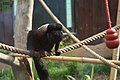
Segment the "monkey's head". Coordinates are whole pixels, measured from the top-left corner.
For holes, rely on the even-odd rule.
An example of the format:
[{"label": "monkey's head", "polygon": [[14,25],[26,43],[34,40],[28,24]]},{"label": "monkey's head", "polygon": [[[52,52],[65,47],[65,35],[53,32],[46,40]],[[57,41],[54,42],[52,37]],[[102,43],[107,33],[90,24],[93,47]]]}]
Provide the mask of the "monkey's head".
[{"label": "monkey's head", "polygon": [[51,23],[53,24],[49,24],[47,28],[47,38],[51,41],[55,43],[58,43],[62,40],[63,36],[62,29],[62,25],[57,23]]}]

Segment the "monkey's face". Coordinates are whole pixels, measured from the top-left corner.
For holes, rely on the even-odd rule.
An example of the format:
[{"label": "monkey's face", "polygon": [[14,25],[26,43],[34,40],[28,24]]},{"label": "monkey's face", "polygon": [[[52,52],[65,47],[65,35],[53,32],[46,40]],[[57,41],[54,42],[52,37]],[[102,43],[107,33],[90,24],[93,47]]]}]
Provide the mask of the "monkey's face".
[{"label": "monkey's face", "polygon": [[63,38],[62,27],[60,24],[56,23],[54,24],[52,24],[48,25],[47,30],[47,36],[48,40],[53,42],[54,43],[59,43],[62,39]]}]

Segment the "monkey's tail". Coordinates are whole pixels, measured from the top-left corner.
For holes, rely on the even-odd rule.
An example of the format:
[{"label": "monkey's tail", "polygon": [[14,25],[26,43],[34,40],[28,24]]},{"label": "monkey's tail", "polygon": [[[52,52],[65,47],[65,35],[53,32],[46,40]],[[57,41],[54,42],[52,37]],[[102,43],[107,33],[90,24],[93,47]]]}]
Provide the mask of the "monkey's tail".
[{"label": "monkey's tail", "polygon": [[50,80],[49,77],[48,71],[45,65],[42,60],[43,59],[38,59],[37,57],[33,57],[34,62],[36,70],[37,70],[37,73],[40,79],[41,80]]},{"label": "monkey's tail", "polygon": [[30,65],[27,59],[25,58],[23,58],[24,62],[25,65],[28,72],[31,77],[32,77],[32,75]]}]

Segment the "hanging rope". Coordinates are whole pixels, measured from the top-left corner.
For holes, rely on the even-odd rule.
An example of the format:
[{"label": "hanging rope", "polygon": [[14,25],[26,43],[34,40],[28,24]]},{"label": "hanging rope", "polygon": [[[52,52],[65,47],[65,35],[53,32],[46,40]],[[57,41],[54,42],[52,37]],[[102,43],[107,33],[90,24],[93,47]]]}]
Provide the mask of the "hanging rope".
[{"label": "hanging rope", "polygon": [[108,27],[111,28],[113,28],[111,26],[111,22],[109,9],[108,0],[105,0],[105,5],[107,18],[108,23]]},{"label": "hanging rope", "polygon": [[108,29],[106,31],[106,38],[105,36],[106,40],[106,46],[111,49],[117,48],[119,45],[119,41],[117,31],[110,26],[112,26],[110,17],[110,13],[109,9],[108,0],[105,0],[105,5],[106,13],[108,24]]}]

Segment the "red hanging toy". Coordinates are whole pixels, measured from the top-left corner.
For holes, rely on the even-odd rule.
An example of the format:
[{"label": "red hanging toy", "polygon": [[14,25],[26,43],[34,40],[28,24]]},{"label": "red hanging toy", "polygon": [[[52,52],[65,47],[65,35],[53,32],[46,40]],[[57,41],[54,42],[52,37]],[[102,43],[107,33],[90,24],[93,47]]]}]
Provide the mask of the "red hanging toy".
[{"label": "red hanging toy", "polygon": [[111,27],[111,23],[109,10],[108,5],[108,0],[105,0],[106,8],[107,17],[109,29],[106,30],[106,38],[105,36],[106,40],[106,46],[111,49],[117,48],[119,45],[118,35],[116,30]]}]

